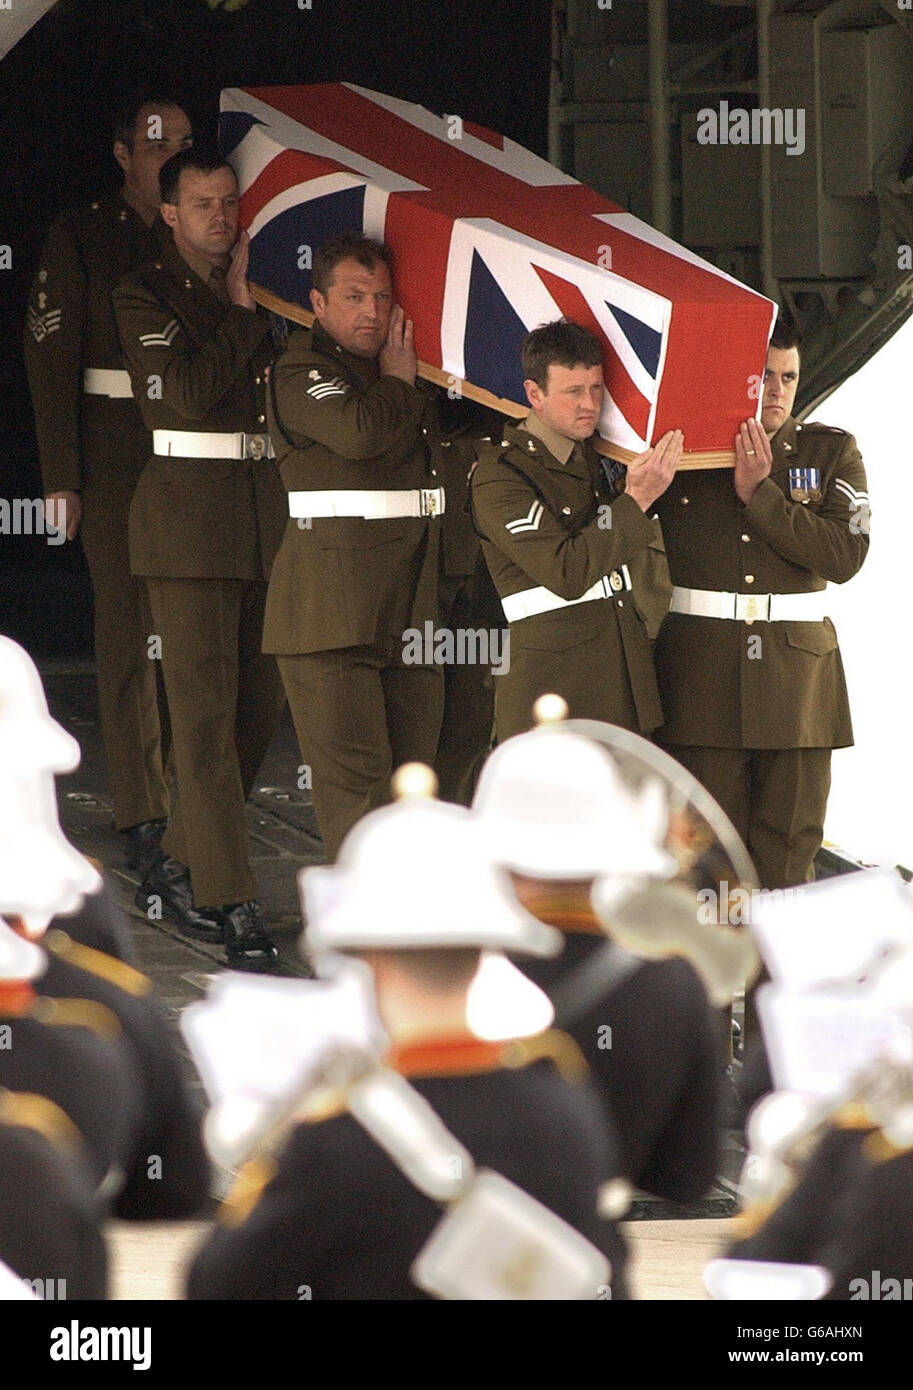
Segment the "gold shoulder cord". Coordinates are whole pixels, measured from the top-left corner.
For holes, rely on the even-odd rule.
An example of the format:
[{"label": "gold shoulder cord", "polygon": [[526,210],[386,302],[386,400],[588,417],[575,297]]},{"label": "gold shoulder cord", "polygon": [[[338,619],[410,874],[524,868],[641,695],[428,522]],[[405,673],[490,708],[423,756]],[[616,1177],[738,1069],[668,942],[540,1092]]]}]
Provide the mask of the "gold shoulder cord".
[{"label": "gold shoulder cord", "polygon": [[35,1093],[12,1091],[0,1088],[0,1124],[30,1129],[39,1133],[57,1149],[78,1148],[83,1143],[81,1132],[66,1113],[53,1100]]},{"label": "gold shoulder cord", "polygon": [[83,999],[65,999],[37,996],[29,1012],[29,1017],[49,1026],[67,1026],[84,1027],[99,1037],[108,1040],[119,1038],[122,1032],[120,1021],[115,1013],[106,1006],[95,1001]]},{"label": "gold shoulder cord", "polygon": [[46,935],[42,943],[58,957],[96,976],[107,980],[134,996],[141,997],[150,993],[153,987],[149,978],[122,961],[101,951],[75,942],[63,931],[55,929]]},{"label": "gold shoulder cord", "polygon": [[510,1069],[519,1069],[542,1059],[551,1060],[562,1077],[566,1080],[579,1083],[589,1078],[590,1070],[583,1053],[577,1043],[569,1034],[557,1029],[552,1029],[542,1034],[526,1039],[513,1040],[505,1045],[502,1055],[503,1066]]}]

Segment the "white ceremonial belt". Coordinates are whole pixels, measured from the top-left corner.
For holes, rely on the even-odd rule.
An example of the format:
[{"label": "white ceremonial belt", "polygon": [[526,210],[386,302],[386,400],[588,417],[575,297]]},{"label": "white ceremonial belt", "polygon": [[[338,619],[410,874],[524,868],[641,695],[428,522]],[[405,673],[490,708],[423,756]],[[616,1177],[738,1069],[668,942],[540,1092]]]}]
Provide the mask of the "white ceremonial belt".
[{"label": "white ceremonial belt", "polygon": [[828,602],[826,591],[790,594],[748,594],[696,589],[674,586],[669,611],[688,615],[749,622],[760,621],[821,621],[827,617]]},{"label": "white ceremonial belt", "polygon": [[156,455],[227,460],[274,458],[275,454],[269,435],[264,433],[256,434],[244,433],[153,430],[153,450]]},{"label": "white ceremonial belt", "polygon": [[125,370],[86,368],[83,373],[83,391],[87,394],[100,395],[112,398],[133,398],[133,393],[129,373]]},{"label": "white ceremonial belt", "polygon": [[511,623],[546,612],[595,600],[616,597],[619,593],[631,590],[632,586],[628,567],[623,565],[610,574],[603,576],[583,594],[575,599],[564,599],[542,586],[519,592],[500,599],[506,619]]},{"label": "white ceremonial belt", "polygon": [[288,496],[290,517],[297,518],[357,517],[364,519],[382,519],[435,516],[445,512],[445,489],[439,487],[431,489],[393,490],[323,490],[291,491]]}]

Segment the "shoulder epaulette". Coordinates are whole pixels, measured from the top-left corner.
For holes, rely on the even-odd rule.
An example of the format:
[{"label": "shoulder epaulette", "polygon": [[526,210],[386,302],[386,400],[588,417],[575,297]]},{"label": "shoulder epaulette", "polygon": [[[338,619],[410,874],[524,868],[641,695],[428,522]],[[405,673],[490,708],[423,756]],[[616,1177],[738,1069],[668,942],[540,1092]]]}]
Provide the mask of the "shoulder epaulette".
[{"label": "shoulder epaulette", "polygon": [[772,1215],[783,1203],[795,1188],[795,1181],[791,1181],[774,1197],[748,1205],[732,1219],[731,1231],[733,1239],[739,1241],[750,1239],[760,1231]]},{"label": "shoulder epaulette", "polygon": [[831,1122],[834,1127],[841,1130],[871,1130],[876,1129],[877,1125],[865,1105],[858,1102],[849,1102],[840,1108],[831,1118]]},{"label": "shoulder epaulette", "polygon": [[583,1053],[574,1039],[568,1034],[558,1029],[551,1029],[543,1034],[525,1039],[513,1040],[505,1045],[502,1054],[503,1066],[513,1069],[518,1069],[544,1059],[551,1060],[560,1074],[565,1080],[580,1082],[588,1078],[590,1070]]},{"label": "shoulder epaulette", "polygon": [[265,1189],[275,1176],[278,1169],[278,1162],[270,1157],[261,1156],[249,1160],[242,1165],[230,1189],[223,1200],[218,1213],[218,1220],[223,1226],[234,1227],[243,1224],[258,1203]]},{"label": "shoulder epaulette", "polygon": [[31,1092],[16,1092],[0,1088],[0,1123],[33,1130],[43,1135],[57,1149],[80,1147],[83,1135],[63,1109],[47,1097]]},{"label": "shoulder epaulette", "polygon": [[808,421],[802,423],[802,431],[817,431],[846,436],[849,432],[839,427],[834,426],[819,422]]},{"label": "shoulder epaulette", "polygon": [[95,1001],[76,998],[55,998],[47,996],[37,996],[30,1011],[30,1016],[37,1021],[52,1026],[68,1026],[83,1027],[104,1039],[114,1039],[119,1037],[122,1031],[120,1022],[115,1013],[106,1006]]},{"label": "shoulder epaulette", "polygon": [[126,963],[108,954],[73,941],[63,930],[55,929],[46,935],[43,943],[56,956],[98,977],[105,979],[134,996],[141,997],[149,994],[153,986],[149,978]]},{"label": "shoulder epaulette", "polygon": [[913,1144],[899,1144],[894,1141],[882,1130],[875,1130],[866,1137],[862,1144],[862,1152],[869,1161],[875,1164],[887,1162],[913,1151]]}]

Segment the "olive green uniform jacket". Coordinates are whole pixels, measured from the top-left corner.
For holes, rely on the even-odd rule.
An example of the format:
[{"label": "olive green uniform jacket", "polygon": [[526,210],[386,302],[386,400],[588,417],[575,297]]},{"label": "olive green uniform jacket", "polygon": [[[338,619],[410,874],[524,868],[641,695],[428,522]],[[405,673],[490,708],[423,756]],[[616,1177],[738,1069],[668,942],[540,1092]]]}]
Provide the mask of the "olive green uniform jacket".
[{"label": "olive green uniform jacket", "polygon": [[[541,585],[565,601],[578,598],[598,581],[640,557],[655,539],[655,526],[632,498],[610,487],[596,451],[585,446],[583,462],[573,452],[563,464],[537,436],[522,426],[506,426],[502,440],[483,450],[471,481],[473,513],[490,573],[501,599]],[[510,624],[510,669],[496,677],[496,726],[499,740],[530,727],[532,705],[540,694],[556,691],[567,700],[572,717],[598,718],[646,733],[661,723],[662,716],[646,627],[636,603],[636,591],[618,590],[613,598],[594,600],[524,618]]]},{"label": "olive green uniform jacket", "polygon": [[134,488],[150,452],[150,437],[132,395],[120,346],[111,295],[120,279],[157,254],[168,230],[158,218],[150,228],[119,193],[59,216],[48,234],[29,299],[24,349],[45,493],[72,491],[81,493],[82,517],[79,532],[92,577],[94,593],[94,639],[101,723],[116,823],[122,828],[167,814],[167,790],[163,774],[156,667],[146,656],[150,623],[143,585],[131,577],[128,548],[128,515]]},{"label": "olive green uniform jacket", "polygon": [[[802,425],[790,417],[773,438],[773,467],[747,507],[739,501],[730,470],[680,471],[658,505],[673,584],[692,588],[758,595],[814,592],[849,579],[860,569],[869,548],[867,484],[860,453],[851,434],[818,424]],[[831,621],[738,621],[668,613],[656,643],[655,658],[666,721],[662,731],[663,742],[710,747],[768,749],[848,746],[853,740],[846,684],[835,628]],[[821,498],[799,501],[790,496],[790,469],[819,469]]]},{"label": "olive green uniform jacket", "polygon": [[[265,373],[273,352],[267,316],[230,303],[211,288],[170,244],[163,247],[159,258],[124,280],[113,296],[122,345],[136,396],[148,430],[245,433],[266,436]],[[275,464],[270,458],[224,459],[151,456],[139,480],[130,513],[130,555],[134,572],[148,577],[267,579],[284,524],[284,497]]]},{"label": "olive green uniform jacket", "polygon": [[[378,361],[349,354],[317,324],[311,330],[295,331],[273,369],[269,403],[269,425],[287,491],[435,489],[445,484],[434,398],[425,389],[379,373]],[[371,519],[289,516],[270,582],[264,632],[264,650],[279,655],[305,654],[367,645],[438,618],[438,572],[442,524],[440,516]]]}]

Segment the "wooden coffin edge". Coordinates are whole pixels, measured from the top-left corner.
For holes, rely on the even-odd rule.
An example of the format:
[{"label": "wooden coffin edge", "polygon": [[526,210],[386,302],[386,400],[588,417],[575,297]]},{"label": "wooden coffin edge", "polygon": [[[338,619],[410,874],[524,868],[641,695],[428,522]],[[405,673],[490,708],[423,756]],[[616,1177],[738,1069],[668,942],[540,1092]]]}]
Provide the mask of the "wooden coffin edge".
[{"label": "wooden coffin edge", "polygon": [[[299,305],[286,300],[251,282],[250,291],[255,300],[265,308],[305,327],[311,327],[315,317],[313,313]],[[500,413],[517,419],[525,418],[530,409],[463,380],[459,384],[461,394]],[[734,467],[734,451],[684,452],[679,470],[690,470]],[[628,464],[637,456],[634,452],[595,436],[591,442],[598,453]],[[453,388],[455,377],[430,364],[418,361],[418,376],[444,388]]]}]

